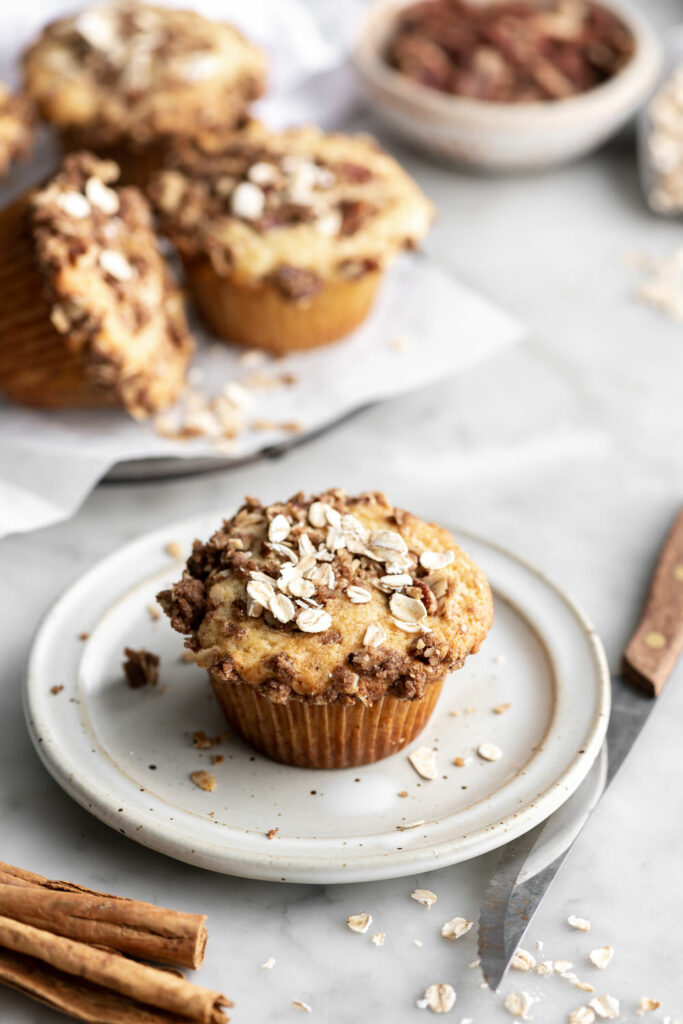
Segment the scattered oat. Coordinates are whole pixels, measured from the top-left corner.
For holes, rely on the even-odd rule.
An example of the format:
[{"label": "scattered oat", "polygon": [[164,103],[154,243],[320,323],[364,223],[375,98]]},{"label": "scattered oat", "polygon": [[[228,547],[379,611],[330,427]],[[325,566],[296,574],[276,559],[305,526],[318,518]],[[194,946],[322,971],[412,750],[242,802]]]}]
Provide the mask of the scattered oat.
[{"label": "scattered oat", "polygon": [[422,948],[423,944],[421,940],[417,938],[413,940],[414,945],[418,947],[418,948]]},{"label": "scattered oat", "polygon": [[181,559],[183,556],[183,548],[179,541],[171,541],[166,544],[165,549],[166,553],[171,557],[175,559]]},{"label": "scattered oat", "polygon": [[569,1024],[592,1024],[595,1020],[595,1012],[588,1006],[583,1005],[571,1012],[569,1016]]},{"label": "scattered oat", "polygon": [[266,838],[269,840],[273,840],[277,835],[279,831],[278,827],[274,827],[266,832]]},{"label": "scattered oat", "polygon": [[282,514],[278,514],[270,522],[268,528],[268,539],[273,542],[281,543],[287,539],[291,530],[291,526],[286,517]]},{"label": "scattered oat", "polygon": [[612,960],[614,953],[614,948],[608,945],[592,950],[589,954],[589,960],[594,966],[602,970],[606,968]]},{"label": "scattered oat", "polygon": [[456,992],[450,984],[442,983],[428,986],[422,999],[418,1000],[416,1005],[421,1009],[428,1009],[435,1013],[445,1013],[450,1011],[453,1007],[456,1001]]},{"label": "scattered oat", "polygon": [[510,709],[511,705],[510,703],[503,703],[493,707],[493,713],[499,715],[503,714]]},{"label": "scattered oat", "polygon": [[570,971],[574,967],[573,962],[566,960],[562,960],[560,959],[553,962],[553,966],[555,973],[562,974]]},{"label": "scattered oat", "polygon": [[520,947],[516,951],[512,958],[510,966],[514,969],[522,971],[531,971],[536,965],[536,959],[530,952]]},{"label": "scattered oat", "polygon": [[346,595],[352,603],[366,603],[370,601],[372,596],[370,592],[364,588],[359,586],[352,585],[346,588]]},{"label": "scattered oat", "polygon": [[384,944],[385,936],[385,932],[378,932],[371,935],[371,941],[375,946],[379,947]]},{"label": "scattered oat", "polygon": [[494,656],[493,661],[496,664],[503,664],[505,661],[505,656],[502,654],[496,654],[498,655]]},{"label": "scattered oat", "polygon": [[157,621],[161,618],[161,613],[156,605],[152,603],[147,605],[147,611],[149,616],[152,621]]},{"label": "scattered oat", "polygon": [[636,1012],[637,1015],[641,1016],[645,1013],[653,1011],[659,1008],[660,1002],[657,1000],[650,997],[641,997],[639,1008]]},{"label": "scattered oat", "polygon": [[436,752],[432,749],[426,746],[422,746],[408,754],[408,759],[413,768],[423,779],[431,781],[437,778],[438,773],[438,769],[436,761]]},{"label": "scattered oat", "polygon": [[505,1009],[513,1016],[521,1018],[526,1020],[530,1019],[529,1015],[529,1011],[537,1000],[531,994],[524,992],[511,992],[506,997],[503,1004]]},{"label": "scattered oat", "polygon": [[276,961],[273,957],[269,957],[265,962],[260,965],[261,969],[267,970],[271,970],[275,965]]},{"label": "scattered oat", "polygon": [[554,974],[554,969],[552,961],[548,960],[538,962],[535,968],[535,972],[539,975],[544,976],[548,976]]},{"label": "scattered oat", "polygon": [[620,1004],[618,999],[610,995],[603,995],[590,1000],[589,1005],[600,1019],[615,1019],[619,1017],[620,1013]]},{"label": "scattered oat", "polygon": [[415,889],[410,895],[412,899],[429,908],[437,902],[437,895],[428,889]]},{"label": "scattered oat", "polygon": [[496,744],[486,742],[488,743],[482,743],[477,749],[477,754],[483,759],[492,762],[497,761],[502,755],[502,751]]},{"label": "scattered oat", "polygon": [[313,1011],[311,1006],[305,1002],[297,999],[292,1001],[292,1008],[311,1014]]},{"label": "scattered oat", "polygon": [[425,819],[420,819],[413,822],[396,825],[396,830],[401,831],[409,830],[423,825],[425,824]]},{"label": "scattered oat", "polygon": [[365,934],[372,922],[372,916],[366,912],[362,912],[358,914],[349,916],[346,923],[348,928],[356,933]]},{"label": "scattered oat", "polygon": [[450,940],[454,940],[458,939],[467,933],[473,927],[473,922],[461,917],[456,917],[443,924],[441,931],[442,937]]},{"label": "scattered oat", "polygon": [[571,928],[582,931],[587,932],[591,931],[591,925],[589,920],[572,915],[567,918],[567,923]]},{"label": "scattered oat", "polygon": [[538,952],[542,951],[544,944],[542,940],[537,940],[536,943],[536,948]]},{"label": "scattered oat", "polygon": [[423,551],[419,559],[421,566],[429,571],[438,571],[447,567],[454,561],[455,555],[453,551],[449,550],[440,552],[434,551]]},{"label": "scattered oat", "polygon": [[192,773],[190,777],[193,783],[199,788],[208,792],[212,792],[216,789],[217,781],[213,774],[204,770],[200,770]]},{"label": "scattered oat", "polygon": [[574,987],[582,991],[591,993],[595,992],[595,987],[591,983],[578,980],[574,982]]}]

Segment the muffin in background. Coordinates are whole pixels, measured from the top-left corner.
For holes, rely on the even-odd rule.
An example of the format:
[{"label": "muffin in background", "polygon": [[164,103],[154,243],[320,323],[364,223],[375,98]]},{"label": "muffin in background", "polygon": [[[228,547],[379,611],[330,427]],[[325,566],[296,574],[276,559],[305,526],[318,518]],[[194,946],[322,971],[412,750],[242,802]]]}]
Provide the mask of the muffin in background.
[{"label": "muffin in background", "polygon": [[314,347],[338,339],[357,327],[369,312],[385,269],[401,249],[417,247],[433,220],[434,207],[400,165],[369,137],[329,134],[308,126],[272,135],[259,124],[253,124],[220,151],[208,152],[184,146],[176,156],[175,167],[157,175],[150,189],[163,228],[180,251],[191,290],[209,327],[222,338],[279,353]]},{"label": "muffin in background", "polygon": [[30,155],[34,142],[36,117],[33,105],[25,95],[12,92],[4,83],[0,82],[0,175],[5,175],[15,161],[23,160]]},{"label": "muffin in background", "polygon": [[399,750],[412,741],[427,723],[447,674],[463,665],[467,656],[478,650],[491,626],[493,611],[491,592],[483,574],[444,529],[391,506],[382,493],[368,492],[353,498],[336,488],[310,498],[299,492],[288,501],[265,506],[253,497],[206,542],[196,541],[181,581],[157,596],[174,629],[186,635],[197,664],[207,669],[215,694],[230,724],[255,748],[283,763],[312,768],[339,768],[374,762]]},{"label": "muffin in background", "polygon": [[128,0],[86,8],[77,14],[51,22],[23,56],[26,88],[44,118],[57,129],[66,150],[88,149],[120,163],[123,181],[144,186],[179,140],[190,140],[215,148],[243,119],[247,105],[263,93],[265,85],[265,56],[231,25],[210,21],[195,12],[164,8]]},{"label": "muffin in background", "polygon": [[29,191],[0,212],[0,390],[16,402],[38,407],[120,406],[139,419],[174,402],[183,386],[186,369],[194,347],[187,328],[181,294],[157,245],[149,205],[137,187],[115,188],[118,166],[86,152],[68,156],[59,172],[43,187]]}]

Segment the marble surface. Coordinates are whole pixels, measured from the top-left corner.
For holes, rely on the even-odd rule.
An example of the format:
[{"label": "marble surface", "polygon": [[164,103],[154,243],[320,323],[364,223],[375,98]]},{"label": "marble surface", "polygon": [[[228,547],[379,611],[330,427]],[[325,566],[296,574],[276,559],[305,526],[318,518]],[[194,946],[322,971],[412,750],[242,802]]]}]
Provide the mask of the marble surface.
[{"label": "marble surface", "polygon": [[[283,459],[185,480],[99,487],[73,521],[0,543],[3,585],[0,602],[5,652],[0,690],[0,857],[48,875],[209,914],[210,943],[199,981],[223,989],[235,1000],[234,1022],[297,1021],[294,998],[310,1003],[315,1021],[346,1024],[362,1019],[399,1024],[422,1020],[414,1002],[432,981],[453,983],[459,998],[449,1020],[491,1024],[512,1019],[468,965],[476,956],[476,929],[454,944],[438,935],[442,922],[458,914],[474,920],[495,855],[421,876],[364,885],[317,887],[252,882],[213,875],[154,854],[101,825],[65,796],[42,768],[29,742],[22,716],[21,685],[32,635],[42,614],[75,577],[123,542],[166,521],[222,505],[228,513],[246,491],[272,500],[301,487],[385,488],[395,502],[501,542],[547,571],[583,605],[601,633],[613,668],[636,620],[656,550],[683,495],[683,329],[632,300],[636,276],[625,260],[632,250],[666,253],[680,242],[680,225],[652,218],[640,200],[631,140],[623,140],[580,164],[543,176],[487,180],[446,170],[396,148],[442,211],[427,246],[433,258],[514,313],[528,325],[528,341],[517,349],[429,389],[368,410],[325,437],[294,450]],[[526,946],[544,941],[543,956],[573,960],[578,975],[622,1000],[622,1020],[632,1020],[641,995],[661,1000],[661,1008],[644,1019],[683,1016],[680,855],[682,842],[680,729],[683,712],[683,680],[680,670],[626,764],[582,834],[531,928]],[[531,1013],[540,1024],[556,1024],[589,997],[561,979],[512,973],[502,991],[525,990],[542,997]],[[17,1024],[49,1024],[56,1015],[14,994],[0,989],[0,1020]],[[345,928],[346,916],[367,909],[387,938],[382,949]],[[610,968],[601,973],[585,962],[588,950],[608,943],[617,949]],[[408,898],[418,884],[436,891],[439,902],[429,911]],[[647,3],[662,25],[674,23],[675,3]],[[571,931],[565,923],[568,913],[591,918],[591,935]],[[259,967],[270,955],[277,960],[272,972]]]}]

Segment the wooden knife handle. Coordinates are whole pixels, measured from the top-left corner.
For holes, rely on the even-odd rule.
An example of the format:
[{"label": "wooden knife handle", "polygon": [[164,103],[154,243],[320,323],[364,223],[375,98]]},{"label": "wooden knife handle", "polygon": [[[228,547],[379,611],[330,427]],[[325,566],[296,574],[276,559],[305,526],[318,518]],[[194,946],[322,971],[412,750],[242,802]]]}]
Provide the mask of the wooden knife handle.
[{"label": "wooden knife handle", "polygon": [[628,677],[652,696],[658,696],[672,673],[683,646],[683,509],[681,509],[667,537],[659,556],[652,580],[649,596],[640,622],[624,653],[623,670]]}]

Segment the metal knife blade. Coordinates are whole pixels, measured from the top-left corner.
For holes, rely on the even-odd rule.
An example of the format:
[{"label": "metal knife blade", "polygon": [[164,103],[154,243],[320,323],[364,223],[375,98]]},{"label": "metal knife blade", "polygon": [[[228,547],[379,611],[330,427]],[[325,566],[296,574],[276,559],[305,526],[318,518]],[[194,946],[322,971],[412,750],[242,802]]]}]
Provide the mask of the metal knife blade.
[{"label": "metal knife blade", "polygon": [[[612,682],[612,708],[607,734],[608,762],[606,788],[617,773],[655,705],[651,697],[657,696],[672,673],[683,645],[683,509],[679,514],[660,553],[645,611],[624,656],[624,667],[630,677],[615,677]],[[498,990],[514,954],[542,900],[579,834],[554,861],[531,878],[525,869],[543,837],[548,821],[536,826],[504,847],[484,896],[479,919],[478,949],[484,978],[493,992]]]}]

